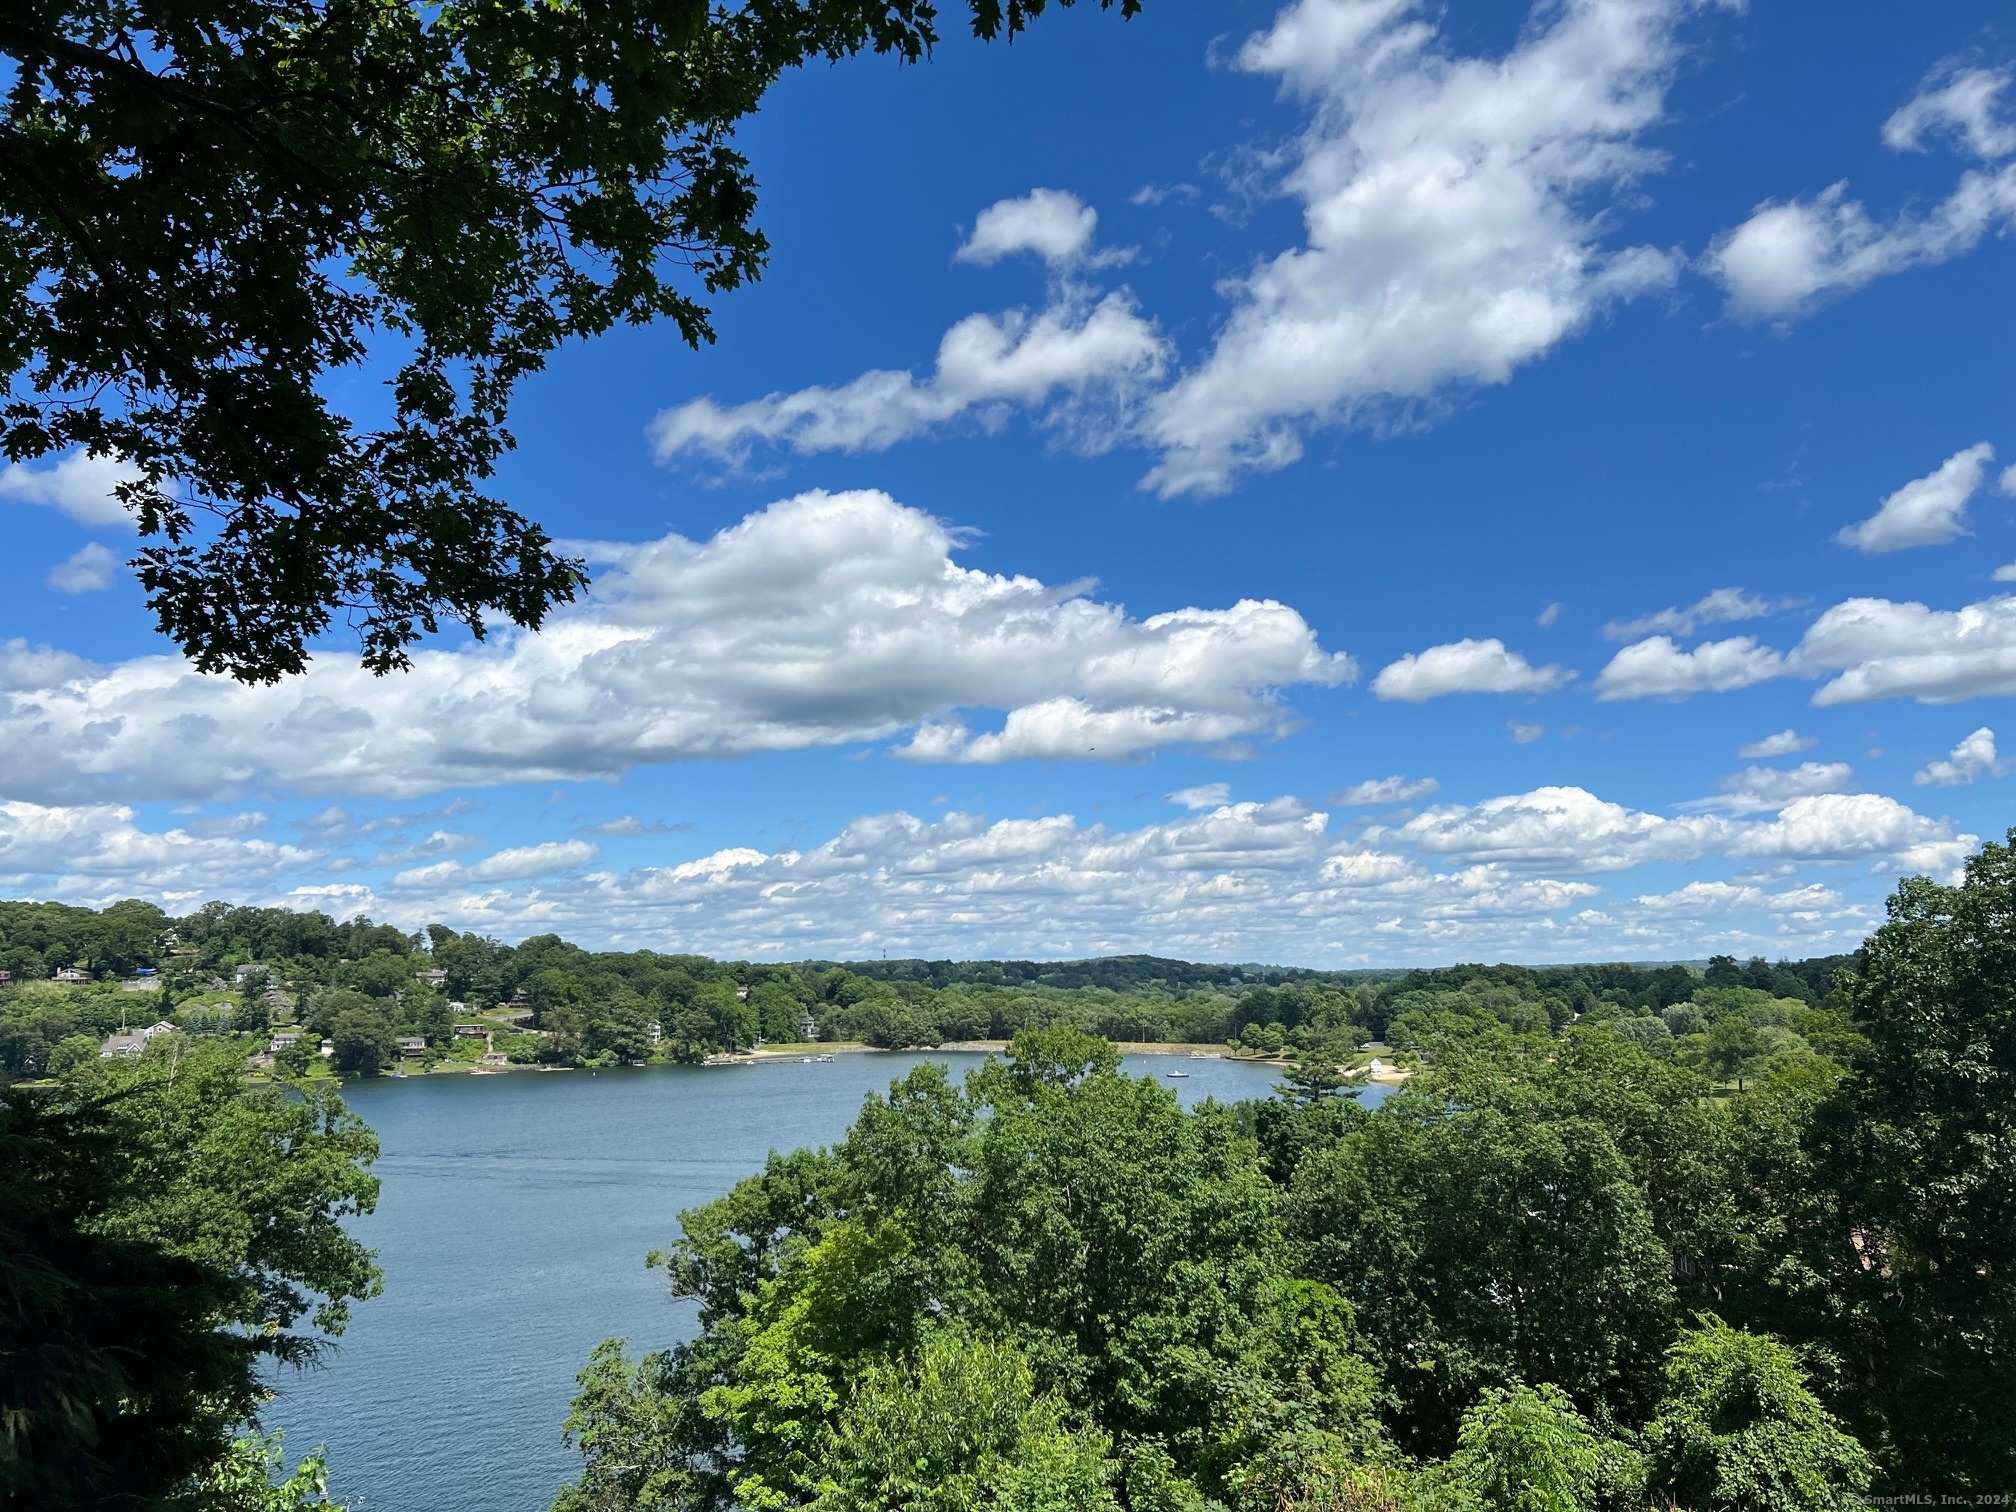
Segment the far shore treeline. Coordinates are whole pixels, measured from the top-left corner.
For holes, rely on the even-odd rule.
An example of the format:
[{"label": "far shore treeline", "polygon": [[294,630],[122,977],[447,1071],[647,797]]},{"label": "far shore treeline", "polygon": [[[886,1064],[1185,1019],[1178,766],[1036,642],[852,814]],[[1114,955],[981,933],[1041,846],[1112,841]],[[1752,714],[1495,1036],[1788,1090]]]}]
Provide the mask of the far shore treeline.
[{"label": "far shore treeline", "polygon": [[121,1030],[166,1023],[189,1035],[234,1038],[256,1053],[272,1042],[298,1073],[326,1059],[338,1072],[370,1074],[400,1060],[426,1067],[489,1055],[513,1064],[604,1065],[643,1061],[691,1063],[767,1043],[856,1042],[889,1049],[1011,1037],[1030,1028],[1069,1027],[1119,1042],[1205,1043],[1344,1061],[1365,1041],[1385,1041],[1404,1054],[1488,1030],[1556,1035],[1571,1023],[1604,1024],[1656,1055],[1732,1074],[1787,1047],[1837,1050],[1851,1030],[1827,1004],[1835,978],[1854,956],[1776,962],[1715,957],[1704,971],[1684,965],[1458,966],[1444,969],[1339,971],[1197,963],[1139,955],[1064,962],[903,960],[755,964],[656,951],[590,952],[549,933],[511,945],[436,924],[412,933],[362,918],[211,903],[183,918],[131,899],[97,910],[52,903],[0,902],[0,1069],[17,1079],[63,1073]]}]

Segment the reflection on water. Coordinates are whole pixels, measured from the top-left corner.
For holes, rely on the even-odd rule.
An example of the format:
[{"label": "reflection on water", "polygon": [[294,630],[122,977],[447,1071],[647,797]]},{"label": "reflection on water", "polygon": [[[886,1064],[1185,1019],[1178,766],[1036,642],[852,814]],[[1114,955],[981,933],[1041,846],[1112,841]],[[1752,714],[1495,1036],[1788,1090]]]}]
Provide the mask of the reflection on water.
[{"label": "reflection on water", "polygon": [[[691,1304],[671,1302],[643,1256],[674,1238],[676,1212],[717,1196],[762,1165],[768,1151],[831,1143],[851,1124],[863,1097],[928,1057],[970,1068],[981,1055],[841,1055],[827,1063],[430,1077],[354,1084],[345,1095],[382,1139],[380,1208],[357,1226],[386,1269],[386,1295],[357,1307],[352,1325],[322,1368],[282,1374],[267,1424],[285,1429],[294,1453],[328,1442],[335,1486],[356,1512],[435,1512],[478,1506],[489,1512],[540,1512],[579,1463],[559,1438],[576,1372],[600,1338],[626,1335],[638,1349],[663,1348],[692,1332]],[[1186,1103],[1264,1096],[1277,1073],[1251,1064],[1144,1055],[1127,1059],[1129,1070],[1163,1079]]]}]

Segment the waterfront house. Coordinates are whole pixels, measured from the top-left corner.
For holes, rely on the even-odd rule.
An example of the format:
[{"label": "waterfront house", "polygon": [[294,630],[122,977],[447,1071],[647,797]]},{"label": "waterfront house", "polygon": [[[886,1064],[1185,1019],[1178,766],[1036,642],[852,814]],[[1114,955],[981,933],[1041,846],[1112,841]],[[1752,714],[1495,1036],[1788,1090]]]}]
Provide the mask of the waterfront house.
[{"label": "waterfront house", "polygon": [[269,1043],[269,1052],[277,1053],[292,1046],[300,1041],[303,1036],[300,1032],[288,1031],[274,1034]]},{"label": "waterfront house", "polygon": [[122,1033],[107,1037],[101,1045],[100,1058],[131,1058],[142,1054],[147,1042],[147,1035],[140,1033]]},{"label": "waterfront house", "polygon": [[403,1059],[410,1060],[418,1059],[424,1056],[427,1046],[425,1038],[420,1036],[400,1036],[395,1039],[395,1043]]}]

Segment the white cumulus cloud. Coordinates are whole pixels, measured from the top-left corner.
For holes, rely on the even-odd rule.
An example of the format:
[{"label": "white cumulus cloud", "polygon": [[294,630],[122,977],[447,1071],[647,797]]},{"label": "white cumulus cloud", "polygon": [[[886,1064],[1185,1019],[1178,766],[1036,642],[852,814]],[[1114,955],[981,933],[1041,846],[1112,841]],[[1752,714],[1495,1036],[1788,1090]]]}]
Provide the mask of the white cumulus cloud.
[{"label": "white cumulus cloud", "polygon": [[64,594],[77,595],[106,590],[111,586],[119,560],[108,548],[92,541],[50,570],[45,579],[49,586]]},{"label": "white cumulus cloud", "polygon": [[1967,785],[1986,775],[2001,776],[2008,767],[1998,755],[1995,736],[1991,728],[1985,726],[1975,730],[1953,747],[1946,759],[1934,761],[1913,775],[1915,785],[1950,786]]},{"label": "white cumulus cloud", "polygon": [[1825,861],[1871,859],[1879,869],[1924,873],[1946,881],[1956,876],[1965,857],[1979,847],[1978,836],[1956,832],[1950,822],[1921,815],[1886,795],[1831,793],[1793,799],[1773,821],[1744,827],[1728,848],[1733,855],[1772,860]]},{"label": "white cumulus cloud", "polygon": [[1785,320],[1804,314],[1829,299],[1909,269],[1938,264],[1970,252],[1988,233],[2006,228],[2016,213],[2016,166],[2002,162],[2016,151],[2016,134],[1999,115],[2009,73],[1978,68],[1959,71],[1930,84],[1889,118],[1883,130],[1885,144],[1898,151],[1923,149],[1930,137],[1943,136],[1984,165],[1966,172],[1948,196],[1922,215],[1902,214],[1884,221],[1848,195],[1846,182],[1837,183],[1808,198],[1765,202],[1742,225],[1718,239],[1703,261],[1708,271],[1726,286],[1730,313],[1745,320]]},{"label": "white cumulus cloud", "polygon": [[438,889],[490,882],[521,880],[553,874],[582,865],[599,855],[599,846],[581,839],[502,849],[474,863],[443,862],[399,872],[392,879],[393,886],[412,889]]},{"label": "white cumulus cloud", "polygon": [[1670,636],[1658,635],[1620,649],[1596,679],[1598,700],[1607,701],[1641,698],[1684,698],[1695,693],[1730,691],[1787,674],[1786,657],[1747,636],[1700,644],[1691,650],[1682,650]]},{"label": "white cumulus cloud", "polygon": [[206,898],[243,891],[316,861],[318,852],[261,839],[198,834],[185,827],[150,832],[138,823],[135,809],[125,805],[95,804],[68,806],[0,801],[0,884],[16,895],[27,893],[104,904],[125,896],[149,896],[192,907]]},{"label": "white cumulus cloud", "polygon": [[983,210],[976,218],[972,233],[955,255],[958,260],[987,266],[1020,252],[1032,252],[1049,264],[1067,266],[1082,259],[1093,245],[1098,219],[1096,211],[1069,192],[1038,187],[1022,198],[1001,200]]},{"label": "white cumulus cloud", "polygon": [[1557,689],[1575,674],[1558,664],[1535,668],[1519,653],[1508,649],[1501,640],[1467,638],[1399,658],[1382,669],[1372,684],[1375,695],[1384,700],[1419,702],[1454,693],[1537,693]]},{"label": "white cumulus cloud", "polygon": [[1671,284],[1679,260],[1653,247],[1605,248],[1605,207],[1590,205],[1658,165],[1639,137],[1659,120],[1678,50],[1673,29],[1690,7],[1681,0],[1584,0],[1536,9],[1515,45],[1500,56],[1457,56],[1412,0],[1295,0],[1239,52],[1242,69],[1279,78],[1284,93],[1309,103],[1313,116],[1280,186],[1302,204],[1306,243],[1263,263],[1231,285],[1234,308],[1208,356],[1155,402],[1145,426],[1162,455],[1147,481],[1164,495],[1223,492],[1245,470],[1280,468],[1298,458],[1309,426],[1388,417],[1462,386],[1500,384],[1616,303]]},{"label": "white cumulus cloud", "polygon": [[[421,651],[409,672],[374,679],[349,654],[319,656],[304,675],[259,688],[195,674],[178,658],[151,655],[106,668],[11,643],[0,647],[0,738],[8,796],[206,797],[259,781],[316,793],[406,796],[458,786],[613,777],[636,765],[842,745],[937,729],[942,760],[1114,759],[1162,746],[1277,735],[1295,724],[1281,696],[1295,685],[1337,686],[1357,674],[1350,657],[1325,651],[1298,612],[1274,601],[1242,600],[1225,609],[1183,608],[1142,618],[1091,597],[1088,583],[1059,586],[959,567],[949,527],[878,492],[806,493],[761,510],[704,542],[673,536],[627,549],[589,603],[555,615],[539,633],[506,633],[481,646]],[[966,735],[959,710],[1002,712],[1001,730]]]},{"label": "white cumulus cloud", "polygon": [[117,486],[137,480],[139,473],[128,465],[108,457],[94,456],[80,450],[68,454],[49,467],[14,463],[0,470],[0,500],[55,508],[80,523],[94,527],[131,526],[131,517],[112,492]]},{"label": "white cumulus cloud", "polygon": [[1966,532],[1966,508],[1981,486],[1994,453],[1991,444],[1982,442],[1954,454],[1932,473],[1909,482],[1882,500],[1877,514],[1837,533],[1837,542],[1875,555],[1912,547],[1943,544]]},{"label": "white cumulus cloud", "polygon": [[1973,697],[2016,693],[2016,597],[1997,597],[1950,611],[1933,610],[1920,603],[1871,598],[1850,599],[1828,610],[1812,625],[1793,654],[1800,668],[1809,674],[1839,673],[1818,689],[1812,702],[1821,706],[1910,696],[1927,703],[1950,703]]},{"label": "white cumulus cloud", "polygon": [[1719,795],[1679,805],[1683,810],[1740,813],[1777,811],[1796,798],[1845,790],[1853,773],[1848,763],[1805,762],[1794,768],[1751,767],[1717,781]]}]

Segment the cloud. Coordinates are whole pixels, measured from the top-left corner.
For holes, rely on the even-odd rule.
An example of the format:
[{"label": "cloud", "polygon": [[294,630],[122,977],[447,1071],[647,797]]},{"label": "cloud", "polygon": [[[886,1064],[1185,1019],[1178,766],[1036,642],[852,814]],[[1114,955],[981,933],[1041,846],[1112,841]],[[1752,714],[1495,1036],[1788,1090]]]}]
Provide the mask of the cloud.
[{"label": "cloud", "polygon": [[[1697,861],[1715,852],[1742,858],[1797,862],[1871,861],[1877,871],[1898,868],[1949,877],[1980,841],[1882,795],[1827,793],[1791,798],[1770,822],[1751,822],[1707,814],[1668,819],[1603,800],[1579,787],[1543,787],[1524,794],[1494,798],[1475,805],[1432,808],[1390,833],[1430,853],[1522,870],[1543,868],[1571,873],[1603,873],[1647,864]],[[1374,829],[1364,836],[1370,842],[1384,841],[1387,833]]]},{"label": "cloud", "polygon": [[1,651],[0,745],[10,756],[0,780],[12,796],[216,797],[262,782],[315,794],[408,797],[452,787],[612,778],[634,766],[853,744],[920,732],[904,754],[928,757],[922,730],[949,731],[964,711],[1003,711],[1001,731],[945,739],[940,760],[1119,759],[1167,745],[1277,736],[1296,723],[1282,695],[1296,685],[1337,686],[1357,675],[1350,657],[1326,652],[1300,614],[1274,601],[1242,600],[1225,609],[1183,608],[1142,618],[1090,597],[1090,584],[1053,585],[959,567],[950,528],[877,492],[806,493],[762,509],[704,542],[669,537],[629,549],[590,602],[555,615],[539,633],[502,633],[483,645],[421,651],[409,672],[376,679],[347,654],[319,656],[304,675],[262,688],[195,674],[178,658],[151,655],[105,668],[8,643]]},{"label": "cloud", "polygon": [[1787,674],[1786,657],[1746,636],[1706,643],[1684,652],[1670,636],[1658,635],[1619,650],[1596,679],[1597,697],[1602,701],[1655,697],[1679,699],[1696,693],[1730,691]]},{"label": "cloud", "polygon": [[1772,758],[1803,752],[1817,744],[1817,738],[1801,736],[1794,730],[1790,728],[1741,747],[1737,751],[1738,756],[1751,759]]},{"label": "cloud", "polygon": [[1793,657],[1806,674],[1840,673],[1816,692],[1812,702],[1823,706],[1908,696],[1932,704],[1957,702],[1970,697],[2016,693],[2016,597],[1996,597],[1952,611],[1935,611],[1920,603],[1870,598],[1849,599],[1825,612],[1806,633]]},{"label": "cloud", "polygon": [[646,821],[634,815],[625,814],[616,818],[587,826],[590,832],[609,836],[632,837],[648,834],[666,834],[690,831],[696,827],[693,821],[670,823],[660,819]]},{"label": "cloud", "polygon": [[1834,538],[1840,543],[1874,555],[1912,547],[1942,544],[1966,533],[1966,507],[1980,488],[1994,453],[1991,444],[1982,442],[1954,454],[1930,474],[1910,482],[1882,500],[1876,515],[1840,531]]},{"label": "cloud", "polygon": [[1607,639],[1627,641],[1654,634],[1687,637],[1703,626],[1766,617],[1795,606],[1796,600],[1772,601],[1748,593],[1740,588],[1719,588],[1685,608],[1669,607],[1633,620],[1605,624],[1602,633]]},{"label": "cloud", "polygon": [[1956,876],[1965,857],[1979,847],[1978,836],[1956,832],[1948,821],[1922,816],[1893,799],[1881,795],[1836,793],[1797,798],[1785,806],[1775,821],[1743,828],[1730,847],[1731,854],[1759,859],[1813,861],[1872,859],[1879,870],[1901,869],[1949,880]]},{"label": "cloud", "polygon": [[707,397],[659,413],[647,430],[660,463],[693,452],[733,466],[744,465],[757,445],[783,446],[799,453],[879,451],[975,411],[991,429],[1016,405],[1036,410],[1057,400],[1044,422],[1068,431],[1085,450],[1103,450],[1117,434],[1108,413],[1131,407],[1142,388],[1160,376],[1167,358],[1161,336],[1137,312],[1131,295],[1116,291],[1088,306],[1073,299],[1031,315],[1024,311],[966,317],[944,335],[933,375],[921,381],[908,371],[871,371],[839,387],[815,386],[725,408]]},{"label": "cloud", "polygon": [[1230,784],[1225,782],[1215,782],[1179,789],[1165,795],[1169,802],[1193,811],[1215,809],[1227,803],[1230,795]]},{"label": "cloud", "polygon": [[1541,628],[1550,628],[1558,622],[1563,606],[1558,602],[1550,602],[1535,619],[1535,624]]},{"label": "cloud", "polygon": [[[1908,269],[1939,264],[1970,252],[1990,231],[2005,227],[2016,212],[2016,164],[1968,170],[1949,196],[1922,216],[1900,215],[1885,222],[1873,216],[1861,202],[1848,198],[1845,180],[1808,199],[1764,202],[1741,226],[1719,238],[1704,259],[1704,268],[1726,286],[1730,314],[1742,320],[1788,320],[1810,312],[1830,299]],[[1941,136],[1987,165],[2016,153],[2016,134],[1997,115],[2010,76],[2002,70],[1969,69],[1953,73],[1924,89],[1890,118],[1882,133],[1892,150],[1920,150],[1930,136]]]},{"label": "cloud", "polygon": [[1534,693],[1552,691],[1575,675],[1559,665],[1534,668],[1521,654],[1508,650],[1500,639],[1465,639],[1401,657],[1383,668],[1372,684],[1374,693],[1383,700],[1418,702],[1454,693]]},{"label": "cloud", "polygon": [[1223,493],[1243,472],[1277,469],[1298,459],[1311,426],[1401,420],[1458,388],[1502,383],[1615,304],[1672,284],[1679,259],[1651,246],[1605,249],[1606,212],[1587,203],[1659,166],[1638,137],[1662,118],[1665,90],[1678,53],[1673,27],[1690,7],[1679,0],[1591,0],[1535,10],[1517,43],[1502,56],[1458,57],[1410,0],[1295,0],[1240,50],[1239,67],[1279,78],[1283,93],[1310,103],[1313,117],[1279,186],[1302,204],[1306,241],[1230,283],[1233,310],[1206,358],[1153,404],[1145,426],[1163,456],[1146,481],[1163,495]]},{"label": "cloud", "polygon": [[1805,762],[1792,769],[1753,766],[1718,781],[1719,795],[1678,805],[1683,811],[1745,813],[1781,810],[1794,799],[1816,794],[1840,792],[1848,786],[1853,772],[1849,764]]},{"label": "cloud", "polygon": [[1329,802],[1339,807],[1396,804],[1405,803],[1430,796],[1439,791],[1441,784],[1434,778],[1410,779],[1397,775],[1386,778],[1362,781],[1331,794]]},{"label": "cloud", "polygon": [[[596,868],[595,845],[579,840],[506,848],[473,863],[443,861],[402,872],[385,884],[333,873],[343,856],[181,828],[150,833],[125,806],[0,804],[0,878],[16,894],[98,903],[140,895],[186,910],[211,897],[363,914],[412,928],[435,921],[509,939],[555,930],[597,948],[693,949],[728,958],[852,958],[879,953],[1056,958],[1139,951],[1188,957],[1347,965],[1482,959],[1552,960],[1738,953],[1814,954],[1849,948],[1866,932],[1886,867],[1957,865],[1974,838],[1872,794],[1797,798],[1769,823],[1714,816],[1661,819],[1563,787],[1443,808],[1344,838],[1331,834],[1327,815],[1294,798],[1199,805],[1167,821],[1117,831],[1064,814],[1003,821],[956,811],[928,821],[900,811],[859,815],[810,848],[733,846],[626,871]],[[1773,889],[1695,877],[1675,893],[1626,894],[1595,909],[1603,889],[1586,875],[1717,856],[1767,865],[1788,879]],[[1800,865],[1868,862],[1858,900],[1792,875]]]},{"label": "cloud", "polygon": [[138,480],[140,474],[132,466],[108,457],[93,456],[80,450],[66,455],[51,466],[34,468],[15,462],[0,470],[0,500],[55,508],[79,522],[90,527],[131,526],[131,516],[112,492],[117,486]]},{"label": "cloud", "polygon": [[1001,200],[979,213],[971,235],[954,256],[959,261],[988,266],[1019,252],[1032,252],[1053,266],[1067,266],[1082,260],[1093,244],[1098,219],[1096,211],[1068,192],[1037,187],[1023,198]]},{"label": "cloud", "polygon": [[1975,730],[1953,747],[1947,759],[1934,761],[1913,775],[1915,785],[1949,786],[1969,785],[1983,775],[2002,776],[2008,768],[1998,755],[1994,732],[1985,726]]},{"label": "cloud", "polygon": [[50,587],[65,594],[78,595],[109,589],[119,562],[111,551],[95,542],[87,544],[49,571],[45,580]]},{"label": "cloud", "polygon": [[1886,122],[1881,135],[1886,146],[1897,151],[1925,151],[1927,137],[1952,136],[1974,157],[1990,160],[2016,153],[2016,130],[1997,119],[2000,98],[2009,81],[2007,72],[1973,67],[1949,74],[1942,86],[1925,88]]},{"label": "cloud", "polygon": [[1515,742],[1522,745],[1534,743],[1545,735],[1545,726],[1534,724],[1512,722],[1507,726]]},{"label": "cloud", "polygon": [[0,801],[0,886],[17,896],[23,893],[105,903],[137,894],[179,902],[187,908],[226,891],[240,891],[316,861],[318,852],[264,840],[193,833],[193,827],[150,832],[139,827],[132,807],[108,804],[65,806]]},{"label": "cloud", "polygon": [[1398,834],[1424,851],[1519,868],[1547,867],[1577,872],[1613,871],[1657,861],[1694,861],[1725,843],[1734,833],[1727,821],[1715,819],[1666,819],[1603,800],[1581,788],[1549,786],[1526,793],[1490,799],[1475,805],[1432,808],[1401,826]]},{"label": "cloud", "polygon": [[448,861],[400,872],[392,878],[392,886],[410,889],[441,889],[482,883],[530,879],[572,869],[597,857],[600,846],[580,839],[503,849],[473,864]]},{"label": "cloud", "polygon": [[646,427],[660,464],[695,454],[735,468],[745,467],[759,448],[785,448],[800,454],[880,451],[962,418],[994,431],[1019,407],[1080,451],[1098,453],[1120,442],[1145,396],[1162,378],[1171,356],[1169,345],[1124,287],[1101,295],[1069,273],[1126,260],[1124,251],[1093,252],[1096,212],[1064,192],[1039,189],[1023,199],[1001,201],[980,213],[972,236],[956,254],[962,261],[988,263],[1021,250],[1042,255],[1054,273],[1044,308],[969,315],[950,328],[940,342],[934,372],[921,379],[909,370],[872,370],[838,386],[817,385],[727,407],[708,396],[662,411]]}]

